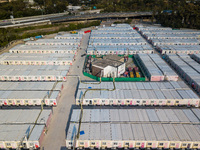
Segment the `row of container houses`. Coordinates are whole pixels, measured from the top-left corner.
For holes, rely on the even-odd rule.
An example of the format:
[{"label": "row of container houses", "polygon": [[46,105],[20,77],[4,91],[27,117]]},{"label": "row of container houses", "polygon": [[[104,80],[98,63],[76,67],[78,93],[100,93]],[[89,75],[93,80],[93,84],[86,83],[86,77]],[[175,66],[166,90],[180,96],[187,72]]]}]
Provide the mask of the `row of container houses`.
[{"label": "row of container houses", "polygon": [[[116,88],[116,90],[114,90],[114,85],[110,84],[107,84],[107,87],[102,83],[105,87],[106,88],[93,88],[92,83],[89,82],[88,88],[81,88],[81,84],[77,92],[76,97],[76,103],[78,106],[81,102],[84,105],[124,105],[135,106],[139,105],[166,106],[192,106],[199,107],[200,98],[190,89],[186,88],[183,87],[186,86],[182,83],[178,83],[178,84],[182,84],[182,87],[176,88],[174,87],[179,86],[174,82],[165,82],[168,84],[161,84],[158,82],[153,82],[148,83],[142,82],[135,84],[130,84],[132,83],[127,84],[128,88]],[[117,85],[118,87],[123,85],[120,81]],[[87,92],[85,90],[89,89]]]},{"label": "row of container houses", "polygon": [[200,35],[200,31],[196,30],[173,30],[169,28],[165,30],[160,30],[163,28],[157,27],[138,27],[139,32],[141,33],[143,37],[147,39],[151,44],[155,46],[157,50],[163,54],[172,53],[186,53],[188,54],[199,53],[200,47],[200,40],[199,42]]},{"label": "row of container houses", "polygon": [[[22,109],[18,110],[14,109],[6,109],[8,110],[3,109],[5,110],[0,110],[0,117],[1,115],[0,124],[0,134],[1,132],[0,141],[0,148],[3,149],[21,149],[23,144],[23,148],[30,149],[37,149],[40,147],[42,140],[44,137],[46,130],[46,129],[49,125],[51,119],[52,113],[51,109],[45,109],[40,113],[40,110],[41,109]],[[37,118],[39,114],[40,114],[38,119]]]},{"label": "row of container houses", "polygon": [[80,33],[74,34],[58,34],[58,35],[53,38],[55,39],[80,39],[81,41],[83,34],[81,31]]},{"label": "row of container houses", "polygon": [[118,54],[122,55],[127,54],[131,54],[129,55],[140,53],[150,53],[148,54],[154,53],[154,52],[153,48],[149,45],[133,45],[135,46],[127,45],[98,45],[92,46],[94,45],[88,45],[87,52],[88,55],[106,55],[111,54],[109,55]]},{"label": "row of container houses", "polygon": [[26,45],[20,44],[15,46],[8,51],[11,53],[37,53],[41,54],[50,53],[61,53],[76,54],[77,52],[78,45],[54,45],[50,46],[46,45]]},{"label": "row of container houses", "polygon": [[200,54],[192,54],[191,57],[193,59],[197,62],[200,63]]},{"label": "row of container houses", "polygon": [[200,93],[200,67],[199,63],[192,59],[189,55],[183,54],[175,55],[177,54],[169,54],[164,56],[167,61],[179,74],[190,86],[198,92],[196,93]]},{"label": "row of container houses", "polygon": [[35,65],[0,65],[0,81],[66,81],[66,77],[69,71],[69,66],[62,66],[48,65],[36,66],[38,65],[33,66]]},{"label": "row of container houses", "polygon": [[51,106],[56,106],[59,100],[60,96],[60,91],[54,91],[48,90],[50,91],[0,91],[0,106],[38,106],[42,105]]},{"label": "row of container houses", "polygon": [[140,38],[134,39],[108,39],[104,38],[106,39],[92,39],[89,41],[89,45],[147,45],[147,43],[144,39]]},{"label": "row of container houses", "polygon": [[149,90],[153,89],[158,90],[165,90],[169,89],[182,90],[186,90],[191,89],[182,81],[167,81],[163,82],[114,82],[116,83],[114,84],[111,82],[101,82],[101,84],[98,84],[98,82],[85,82],[88,84],[83,83],[79,83],[78,89],[87,89],[91,88],[98,89],[113,89],[115,84],[115,86],[116,89],[125,90]]},{"label": "row of container houses", "polygon": [[180,54],[178,53],[192,54],[196,54],[200,53],[200,45],[158,45],[160,46],[156,46],[157,51],[158,51],[162,54],[168,54],[172,53],[176,54],[176,53]]},{"label": "row of container houses", "polygon": [[[62,81],[66,81],[67,74],[68,74],[78,48],[80,44],[81,38],[72,38],[76,36],[65,35],[65,37],[69,36],[71,38],[55,39],[42,39],[35,41],[30,41],[23,45],[16,46],[9,51],[11,53],[5,53],[0,56],[0,105],[2,109],[0,112],[1,119],[0,120],[0,149],[39,149],[45,135],[52,116],[52,109],[47,109],[43,106],[56,106],[59,101],[63,87]],[[32,106],[42,106],[42,107],[38,109]],[[26,107],[28,109],[21,109]]]},{"label": "row of container houses", "polygon": [[5,53],[1,55],[0,56],[0,65],[72,65],[73,60],[74,62],[75,55],[73,54],[53,54],[34,54],[28,53],[30,54],[24,53],[20,53],[22,54],[16,53]]},{"label": "row of container houses", "polygon": [[146,39],[150,40],[151,39],[199,39],[200,37],[200,33],[198,34],[186,34],[188,35],[184,34],[161,34],[157,33],[159,34],[153,33],[148,33],[143,35]]},{"label": "row of container houses", "polygon": [[92,33],[90,37],[90,39],[135,39],[140,38],[142,37],[138,34],[94,34]]},{"label": "row of container houses", "polygon": [[146,75],[149,79],[151,81],[160,81],[169,80],[176,81],[178,80],[178,76],[168,65],[158,54],[137,54],[135,57],[137,61],[138,61],[141,66],[141,67],[144,71]]},{"label": "row of container houses", "polygon": [[81,39],[39,39],[35,41],[29,41],[24,44],[28,45],[80,45]]},{"label": "row of container houses", "polygon": [[[80,110],[73,110],[68,131],[66,139],[66,147],[70,149],[74,146],[77,148],[88,148],[92,149],[97,148],[101,149],[116,148],[134,149],[135,148],[140,149],[150,148],[157,149],[155,148],[163,149],[161,148],[168,149],[181,149],[187,148],[192,149],[196,149],[200,148],[200,133],[199,116],[200,112],[199,109],[150,109],[145,109],[83,109],[83,113],[82,120],[81,124],[78,124],[80,119]],[[78,131],[80,127],[80,131],[84,131],[84,134],[81,134],[79,138],[75,140],[74,139]]]},{"label": "row of container houses", "polygon": [[[154,51],[152,47],[145,41],[137,31],[133,29],[130,25],[125,24],[123,25],[117,25],[114,27],[108,27],[100,28],[91,32],[90,38],[87,50],[87,54],[94,55],[99,55],[118,54],[122,55],[126,54],[130,54],[130,55],[138,53],[153,53]],[[122,29],[122,30],[119,29],[123,28]],[[127,28],[127,30],[124,29]]]}]

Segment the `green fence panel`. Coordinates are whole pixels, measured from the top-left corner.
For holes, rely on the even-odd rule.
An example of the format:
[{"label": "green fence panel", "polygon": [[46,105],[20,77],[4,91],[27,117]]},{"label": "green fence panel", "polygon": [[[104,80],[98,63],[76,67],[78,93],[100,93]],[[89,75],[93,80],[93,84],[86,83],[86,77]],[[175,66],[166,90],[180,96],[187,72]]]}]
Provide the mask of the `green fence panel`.
[{"label": "green fence panel", "polygon": [[[141,81],[145,81],[145,78],[115,78],[115,81],[118,82],[126,82]],[[97,77],[85,72],[83,72],[84,75],[97,81],[100,81],[100,77]],[[108,81],[113,81],[113,78],[107,78],[103,77],[102,76],[101,81],[110,82]]]}]

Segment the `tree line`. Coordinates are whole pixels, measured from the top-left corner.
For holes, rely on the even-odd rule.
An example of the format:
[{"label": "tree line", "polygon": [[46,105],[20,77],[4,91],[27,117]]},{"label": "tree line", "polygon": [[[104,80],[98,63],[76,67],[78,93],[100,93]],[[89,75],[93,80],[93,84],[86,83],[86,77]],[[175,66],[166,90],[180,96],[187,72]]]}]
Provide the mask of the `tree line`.
[{"label": "tree line", "polygon": [[54,25],[49,25],[33,27],[28,27],[16,29],[10,28],[4,29],[0,29],[0,48],[7,45],[10,42],[14,40],[21,39],[23,39],[40,35],[46,35],[60,32],[61,31],[66,31],[77,30],[83,28],[91,27],[92,26],[96,26],[100,25],[100,21],[91,21],[93,22],[83,23],[77,23],[79,24],[70,23],[67,28],[64,25],[59,27],[57,30],[45,32],[39,31],[41,32],[27,33],[23,33],[22,35],[18,34],[21,33],[23,31],[32,30],[36,29],[40,27],[43,28],[51,26],[52,27],[57,26],[56,24]]},{"label": "tree line", "polygon": [[[200,0],[34,0],[34,5],[30,5],[24,0],[18,0],[8,3],[0,3],[0,19],[9,19],[12,14],[15,18],[20,17],[32,16],[37,15],[55,13],[66,11],[69,4],[87,6],[94,9],[94,5],[98,9],[103,9],[104,12],[118,12],[141,11],[153,11],[153,18],[156,18],[158,23],[160,23],[164,26],[169,26],[175,28],[179,28],[183,27],[200,29]],[[163,10],[169,10],[172,12],[166,12]]]}]

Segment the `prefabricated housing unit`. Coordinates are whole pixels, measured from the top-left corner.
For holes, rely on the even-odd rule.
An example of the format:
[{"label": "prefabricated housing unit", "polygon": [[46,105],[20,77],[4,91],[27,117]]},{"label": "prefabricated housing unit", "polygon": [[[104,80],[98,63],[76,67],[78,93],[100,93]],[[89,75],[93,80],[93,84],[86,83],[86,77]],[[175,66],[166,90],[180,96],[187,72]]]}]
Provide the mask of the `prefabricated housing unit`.
[{"label": "prefabricated housing unit", "polygon": [[[75,148],[86,148],[95,149],[93,148],[103,149],[112,148],[110,149],[121,148],[162,148],[166,149],[177,148],[175,149],[185,148],[200,149],[200,135],[199,116],[200,110],[198,109],[158,109],[118,109],[93,109],[83,109],[83,116],[80,124],[79,123],[80,109],[73,109],[73,110],[67,134],[66,141],[66,146],[69,150],[75,146]],[[84,131],[84,134],[80,134],[78,139],[74,140],[75,137],[78,133],[78,129],[80,125],[80,130],[80,131]]]},{"label": "prefabricated housing unit", "polygon": [[183,54],[175,55],[177,54],[167,54],[169,55],[165,55],[165,58],[169,64],[170,65],[174,68],[177,72],[192,88],[196,90],[199,95],[200,91],[200,64],[191,58],[190,57],[189,55]]},{"label": "prefabricated housing unit", "polygon": [[[121,82],[116,82],[115,84],[116,90],[111,91],[114,87],[112,83],[102,82],[98,87],[90,82],[84,86],[81,84],[77,91],[75,99],[78,106],[81,102],[84,105],[132,105],[137,105],[150,106],[148,105],[157,106],[192,106],[199,107],[200,99],[198,95],[197,95],[182,82],[170,81],[172,82],[129,82],[125,83]],[[84,98],[83,95],[88,88]]]},{"label": "prefabricated housing unit", "polygon": [[[0,148],[3,149],[18,149],[16,148],[38,149],[41,145],[41,143],[44,137],[44,135],[49,124],[51,119],[52,113],[51,109],[45,109],[40,113],[40,109],[19,109],[21,110],[13,109],[3,109],[5,110],[0,110],[0,115],[5,117],[1,117],[0,122],[1,122],[0,127]],[[34,125],[37,118],[39,114],[41,114],[40,115],[37,121],[35,127]]]}]

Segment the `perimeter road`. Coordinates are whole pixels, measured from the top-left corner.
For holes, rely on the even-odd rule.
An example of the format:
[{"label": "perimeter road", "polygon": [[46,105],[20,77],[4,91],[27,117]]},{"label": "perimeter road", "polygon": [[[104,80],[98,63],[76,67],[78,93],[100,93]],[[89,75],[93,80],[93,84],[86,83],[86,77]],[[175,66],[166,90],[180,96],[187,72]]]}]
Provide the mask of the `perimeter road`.
[{"label": "perimeter road", "polygon": [[[61,97],[59,101],[57,106],[53,108],[53,113],[51,122],[47,132],[41,145],[41,149],[44,150],[60,150],[60,149],[64,150],[66,146],[65,142],[66,134],[66,128],[69,117],[70,111],[72,105],[75,104],[75,97],[74,97],[77,85],[79,79],[75,77],[68,77],[66,82],[62,83],[64,84],[64,89],[62,90]],[[85,58],[85,56],[81,57],[82,54],[84,54],[87,47],[88,42],[89,38],[89,34],[84,34],[83,37],[80,47],[76,56],[76,59],[70,69],[70,71],[69,75],[74,76],[72,75],[81,76],[81,78],[85,80],[89,79],[82,74],[82,69],[84,64]]]}]

